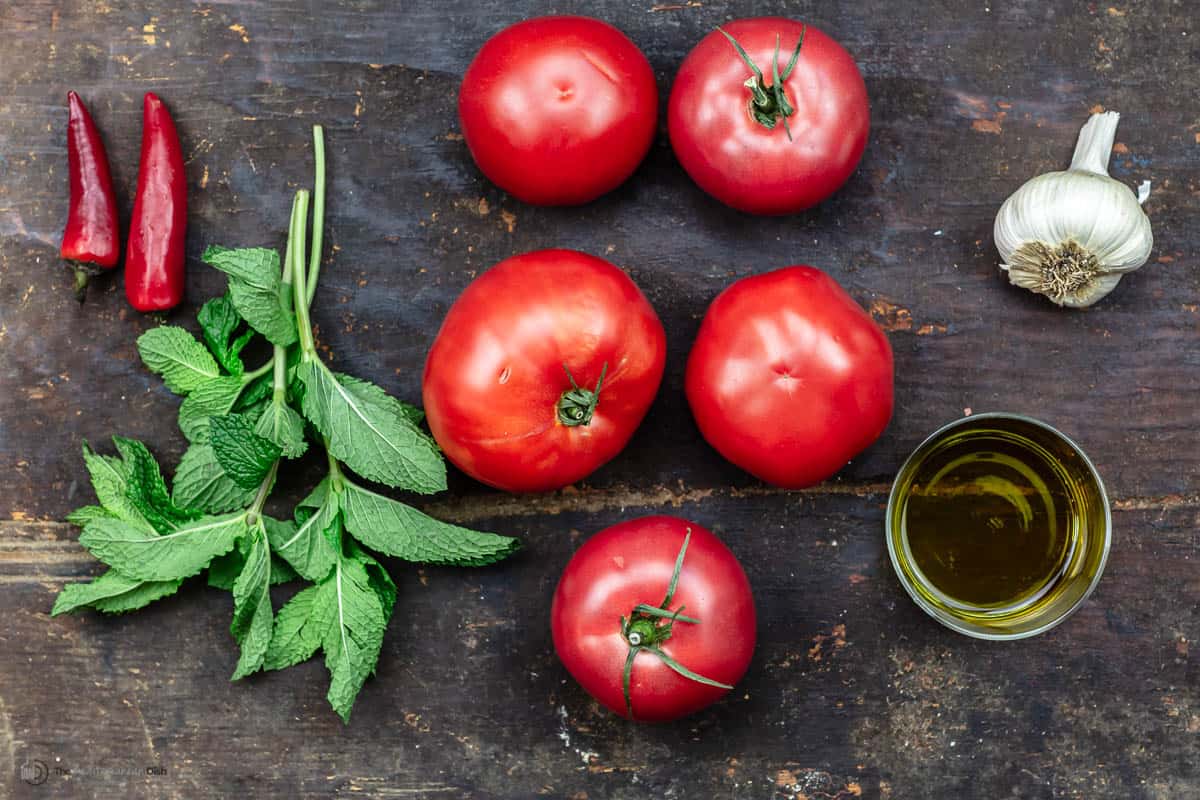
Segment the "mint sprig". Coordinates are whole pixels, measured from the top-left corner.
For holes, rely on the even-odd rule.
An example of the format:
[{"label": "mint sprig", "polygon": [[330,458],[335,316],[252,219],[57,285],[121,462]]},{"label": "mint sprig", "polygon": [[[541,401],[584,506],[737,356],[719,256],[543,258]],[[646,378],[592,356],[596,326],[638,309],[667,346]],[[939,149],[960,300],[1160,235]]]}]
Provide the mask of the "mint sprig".
[{"label": "mint sprig", "polygon": [[[421,428],[422,410],[393,398],[375,384],[328,369],[316,349],[309,313],[321,267],[325,171],[322,129],[314,127],[316,177],[313,196],[313,247],[305,247],[310,193],[303,189],[295,195],[284,257],[270,249],[209,247],[202,258],[228,276],[228,292],[205,303],[198,315],[200,340],[180,326],[157,327],[140,336],[137,347],[147,367],[162,376],[169,390],[183,396],[178,425],[190,444],[175,472],[170,492],[150,451],[139,441],[114,437],[118,455],[101,455],[84,444],[84,457],[99,503],[73,511],[68,520],[84,528],[79,541],[111,569],[90,582],[65,586],[56,601],[54,615],[88,607],[108,613],[128,612],[174,593],[187,578],[205,572],[209,586],[232,592],[231,635],[241,648],[233,679],[297,664],[322,652],[330,677],[328,701],[346,722],[360,689],[374,671],[397,596],[395,583],[373,552],[412,562],[481,567],[499,561],[519,549],[519,540],[447,524],[358,483],[351,474],[395,488],[426,495],[446,489],[446,468],[437,445]],[[286,520],[263,513],[282,465],[310,450],[313,443],[325,449],[327,474]],[[248,371],[241,355],[256,335],[271,343],[270,359]],[[298,581],[309,582],[276,612],[269,592],[272,585]]]}]

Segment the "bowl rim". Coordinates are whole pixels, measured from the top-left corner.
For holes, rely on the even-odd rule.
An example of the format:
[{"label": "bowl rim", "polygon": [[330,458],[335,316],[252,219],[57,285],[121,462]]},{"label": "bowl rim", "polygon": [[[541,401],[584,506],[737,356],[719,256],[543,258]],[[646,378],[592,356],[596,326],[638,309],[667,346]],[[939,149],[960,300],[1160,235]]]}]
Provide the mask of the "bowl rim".
[{"label": "bowl rim", "polygon": [[[1106,569],[1112,538],[1112,523],[1111,506],[1104,483],[1093,462],[1076,442],[1061,431],[1045,422],[1023,414],[992,411],[971,414],[944,424],[926,437],[914,448],[898,470],[889,493],[885,519],[885,538],[893,569],[904,589],[918,606],[941,624],[963,635],[982,640],[1005,641],[1023,639],[1041,634],[1059,625],[1078,610],[1094,591]],[[1097,488],[1104,512],[1104,535],[1098,567],[1087,588],[1072,605],[1057,616],[1034,628],[1014,633],[989,633],[976,630],[950,616],[945,615],[922,597],[901,565],[894,541],[893,519],[901,477],[921,451],[953,430],[978,421],[988,419],[1014,420],[1038,427],[1058,438],[1081,458]]]}]

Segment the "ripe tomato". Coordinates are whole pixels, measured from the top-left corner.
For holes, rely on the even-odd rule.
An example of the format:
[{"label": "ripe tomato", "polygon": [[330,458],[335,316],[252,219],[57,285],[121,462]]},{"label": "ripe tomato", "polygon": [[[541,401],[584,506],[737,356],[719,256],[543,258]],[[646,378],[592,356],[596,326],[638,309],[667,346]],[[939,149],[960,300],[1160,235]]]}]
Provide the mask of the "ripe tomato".
[{"label": "ripe tomato", "polygon": [[[749,583],[737,559],[717,537],[699,525],[675,517],[649,516],[617,524],[593,536],[577,551],[564,570],[554,596],[551,613],[552,633],[556,651],[570,673],[588,693],[617,714],[642,721],[669,721],[697,711],[720,699],[744,674],[750,661],[756,638],[756,617]],[[675,621],[634,611],[639,604],[682,614]],[[696,677],[686,677],[668,664],[670,659]],[[668,591],[676,574],[674,594]],[[624,676],[628,668],[628,696]]]},{"label": "ripe tomato", "polygon": [[[813,206],[836,191],[854,171],[865,149],[869,125],[869,109],[865,83],[853,59],[837,42],[819,30],[785,18],[765,17],[733,21],[722,29],[742,47],[762,76],[754,90],[745,85],[755,74],[721,30],[710,33],[687,55],[674,82],[668,106],[668,125],[671,144],[682,166],[702,189],[733,208],[757,214],[788,214]],[[803,40],[795,67],[782,82],[784,105],[774,87],[774,63],[783,77],[802,34]]]},{"label": "ripe tomato", "polygon": [[632,173],[649,150],[657,125],[657,90],[653,72],[643,53],[619,30],[599,20],[578,16],[553,16],[527,20],[502,30],[485,43],[466,71],[459,96],[459,115],[465,140],[476,163],[489,179],[522,201],[539,205],[572,205],[588,202],[622,184]]},{"label": "ripe tomato", "polygon": [[431,431],[448,458],[464,471],[484,483],[509,491],[542,491],[560,488],[583,478],[614,457],[626,444],[648,409],[658,389],[665,363],[665,335],[661,322],[640,289],[623,271],[601,259],[572,250],[543,250],[512,257],[494,266],[469,285],[449,311],[427,357],[423,382],[423,402]]},{"label": "ripe tomato", "polygon": [[703,321],[687,365],[685,384],[689,403],[704,438],[728,460],[765,481],[786,488],[803,488],[828,478],[879,437],[890,420],[893,407],[893,356],[886,336],[863,309],[827,274],[811,266],[794,266],[736,281],[713,301]]}]

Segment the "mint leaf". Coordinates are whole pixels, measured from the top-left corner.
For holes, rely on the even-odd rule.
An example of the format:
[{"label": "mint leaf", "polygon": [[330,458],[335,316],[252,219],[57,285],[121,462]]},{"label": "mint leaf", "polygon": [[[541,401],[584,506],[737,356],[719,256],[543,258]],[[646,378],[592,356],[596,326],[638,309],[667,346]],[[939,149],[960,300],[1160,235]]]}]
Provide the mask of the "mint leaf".
[{"label": "mint leaf", "polygon": [[97,497],[103,508],[119,519],[152,530],[151,525],[128,497],[129,487],[129,469],[119,458],[101,455],[94,452],[85,441],[82,447],[84,459]]},{"label": "mint leaf", "polygon": [[[211,587],[232,592],[235,583],[245,567],[250,546],[244,537],[233,550],[214,559],[210,564],[207,571],[207,584]],[[300,577],[289,564],[271,553],[271,564],[270,583],[276,585],[296,580]],[[264,524],[274,520],[263,516]]]},{"label": "mint leaf", "polygon": [[304,454],[307,448],[307,443],[304,437],[304,422],[302,417],[286,403],[281,400],[270,403],[266,406],[254,427],[254,433],[276,445],[287,458],[296,458]]},{"label": "mint leaf", "polygon": [[271,556],[271,574],[270,579],[272,585],[278,585],[298,580],[302,577],[293,569],[289,563],[272,553]]},{"label": "mint leaf", "polygon": [[269,589],[271,582],[271,559],[265,530],[261,524],[257,524],[250,529],[251,544],[243,570],[233,585],[234,613],[230,631],[241,646],[241,655],[231,680],[237,680],[260,669],[272,637],[273,617]]},{"label": "mint leaf", "polygon": [[114,518],[117,516],[103,507],[94,506],[84,506],[69,513],[66,518],[67,522],[82,528],[95,519],[106,518]]},{"label": "mint leaf", "polygon": [[332,372],[320,361],[304,361],[297,367],[296,376],[304,387],[301,403],[303,413],[329,441],[329,449],[333,456],[364,477],[395,487],[421,493],[432,493],[446,489],[445,465],[434,441],[413,425],[396,400],[372,384]]},{"label": "mint leaf", "polygon": [[243,415],[250,424],[252,428],[257,425],[258,421],[272,402],[268,399],[253,404],[244,406],[239,410],[232,412]]},{"label": "mint leaf", "polygon": [[209,353],[188,331],[176,326],[163,325],[145,332],[137,339],[137,348],[144,363],[152,371],[161,375],[168,389],[177,394],[186,395],[201,384],[220,375],[217,364]]},{"label": "mint leaf", "polygon": [[205,343],[215,359],[227,373],[240,377],[244,371],[244,365],[239,353],[253,336],[253,331],[247,331],[230,343],[230,339],[242,321],[241,316],[236,312],[228,291],[224,295],[211,299],[204,304],[197,316]]},{"label": "mint leaf", "polygon": [[384,612],[385,618],[390,619],[394,608],[397,596],[397,588],[382,564],[355,543],[353,539],[349,539],[347,548],[350,556],[362,563],[367,572],[370,585],[378,597]]},{"label": "mint leaf", "polygon": [[325,505],[329,497],[330,487],[330,481],[328,477],[319,482],[310,493],[297,504],[296,509],[318,509]]},{"label": "mint leaf", "polygon": [[[86,506],[71,513],[67,520],[83,527],[102,525],[123,526],[143,537],[155,537],[157,533],[138,506],[152,508],[155,502],[168,509],[175,508],[159,494],[161,480],[156,463],[145,448],[137,441],[113,437],[126,460],[96,454],[84,443],[84,457],[99,498],[106,506]],[[181,584],[181,580],[145,581],[110,570],[90,582],[63,586],[51,614],[56,615],[88,606],[107,613],[118,613],[133,610],[175,592]],[[168,531],[175,523],[164,518],[158,508],[154,508],[155,519]]]},{"label": "mint leaf", "polygon": [[279,254],[274,250],[259,248],[228,249],[209,247],[201,257],[206,263],[227,274],[229,295],[236,310],[251,326],[274,344],[286,347],[297,340],[297,332],[291,298],[281,281]]},{"label": "mint leaf", "polygon": [[229,248],[218,245],[209,245],[202,253],[201,260],[232,278],[251,283],[264,283],[273,276],[279,279],[281,262],[278,252],[269,248]]},{"label": "mint leaf", "polygon": [[234,585],[241,574],[246,564],[245,539],[241,539],[235,548],[224,554],[216,557],[210,563],[206,572],[206,581],[208,586],[225,591],[232,592]]},{"label": "mint leaf", "polygon": [[66,585],[61,589],[51,613],[52,617],[86,607],[91,607],[106,613],[121,613],[141,608],[156,600],[174,593],[182,584],[182,580],[143,582],[123,575],[111,569],[89,582]]},{"label": "mint leaf", "polygon": [[116,519],[99,519],[90,523],[80,536],[80,543],[98,558],[129,577],[149,581],[163,581],[189,577],[203,569],[217,556],[229,551],[239,537],[246,535],[247,529],[244,512],[222,517],[205,517],[185,525],[170,533],[160,536],[153,532]]},{"label": "mint leaf", "polygon": [[257,488],[273,465],[280,457],[280,447],[253,432],[253,425],[244,415],[238,414],[211,417],[210,424],[209,442],[223,471],[234,483],[243,488]]},{"label": "mint leaf", "polygon": [[[333,605],[318,605],[318,599],[322,597],[323,587],[314,585],[300,591],[276,613],[271,639],[264,659],[263,668],[267,670],[283,669],[300,663],[312,657],[320,646],[324,632],[331,622]],[[320,607],[321,613],[313,613]]]},{"label": "mint leaf", "polygon": [[[142,608],[153,602],[176,593],[183,584],[183,580],[159,581],[141,582],[135,587],[127,591],[107,597],[94,599],[90,604],[92,608],[103,613],[114,614],[125,613]],[[109,572],[126,580],[123,576],[110,570]]]},{"label": "mint leaf", "polygon": [[[249,327],[230,343],[227,357],[231,359],[237,358],[237,363],[241,363],[240,353],[246,346],[253,339],[257,332]],[[241,376],[242,372],[236,372],[231,370],[231,374]]]},{"label": "mint leaf", "polygon": [[178,507],[172,501],[156,461],[145,445],[136,440],[114,436],[113,441],[124,460],[128,473],[127,498],[160,534],[169,532],[182,523],[198,518],[201,513]]},{"label": "mint leaf", "polygon": [[338,520],[338,507],[336,496],[330,495],[329,500],[314,513],[309,513],[305,510],[298,511],[298,523],[273,522],[266,525],[271,548],[301,576],[312,581],[319,581],[327,575],[337,557],[335,546],[337,531],[330,531]]},{"label": "mint leaf", "polygon": [[425,419],[425,412],[419,407],[402,401],[396,400],[398,406],[400,411],[409,421],[414,426],[419,427]]},{"label": "mint leaf", "polygon": [[375,670],[387,621],[380,600],[371,586],[365,567],[356,560],[339,558],[329,579],[321,584],[322,592],[317,602],[335,607],[331,623],[326,629],[322,641],[326,666],[330,673],[330,685],[326,699],[343,720],[348,723],[352,706],[367,677]]},{"label": "mint leaf", "polygon": [[520,548],[520,542],[515,538],[480,532],[441,522],[411,507],[347,481],[341,500],[346,529],[362,543],[380,552],[415,562],[469,566],[482,566],[500,561]]},{"label": "mint leaf", "polygon": [[208,440],[210,417],[228,414],[241,393],[243,386],[241,379],[236,377],[221,377],[204,383],[192,391],[180,406],[178,421],[179,427],[191,443],[202,443]]},{"label": "mint leaf", "polygon": [[176,470],[173,483],[173,500],[177,505],[197,509],[210,514],[219,514],[247,507],[253,501],[258,485],[247,489],[240,486],[227,476],[219,463],[211,445],[207,444],[192,444],[184,454]]},{"label": "mint leaf", "polygon": [[271,397],[273,392],[273,375],[269,372],[252,381],[246,386],[233,409],[239,413],[245,411],[248,407],[256,405]]},{"label": "mint leaf", "polygon": [[[263,666],[267,669],[280,669],[309,659],[321,646],[331,679],[327,697],[336,712],[348,723],[352,705],[365,680],[375,670],[392,602],[382,602],[367,566],[351,547],[352,557],[337,556],[332,571],[320,582],[298,593],[278,613]],[[378,571],[378,565],[370,558],[371,570]]]}]

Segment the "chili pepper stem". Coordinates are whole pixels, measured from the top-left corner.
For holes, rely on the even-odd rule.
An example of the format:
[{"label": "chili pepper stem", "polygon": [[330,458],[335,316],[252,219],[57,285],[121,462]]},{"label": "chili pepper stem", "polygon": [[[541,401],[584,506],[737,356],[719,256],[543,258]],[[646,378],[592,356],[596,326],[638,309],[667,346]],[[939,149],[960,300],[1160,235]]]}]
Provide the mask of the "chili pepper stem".
[{"label": "chili pepper stem", "polygon": [[85,303],[86,295],[86,291],[90,277],[87,270],[78,266],[73,266],[74,278],[74,294],[77,301],[81,304]]}]

